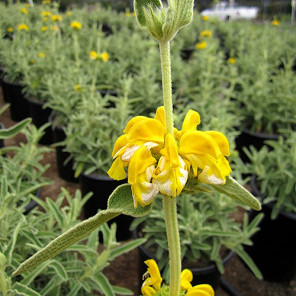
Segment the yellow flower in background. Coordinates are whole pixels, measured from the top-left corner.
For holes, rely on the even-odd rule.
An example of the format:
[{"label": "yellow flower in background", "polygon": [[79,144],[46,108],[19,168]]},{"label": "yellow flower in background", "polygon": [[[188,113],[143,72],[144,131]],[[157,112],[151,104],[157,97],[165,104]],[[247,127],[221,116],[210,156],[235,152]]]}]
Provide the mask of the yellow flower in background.
[{"label": "yellow flower in background", "polygon": [[99,55],[96,51],[91,51],[89,55],[91,60],[95,60],[98,59]]},{"label": "yellow flower in background", "polygon": [[14,31],[13,27],[8,27],[7,30],[7,32],[13,32]]},{"label": "yellow flower in background", "polygon": [[46,55],[42,52],[39,52],[38,55],[39,58],[45,58]]},{"label": "yellow flower in background", "polygon": [[72,12],[71,11],[67,11],[66,14],[67,16],[71,16],[72,14]]},{"label": "yellow flower in background", "polygon": [[229,58],[228,61],[229,63],[234,64],[236,63],[236,59],[234,58]]},{"label": "yellow flower in background", "polygon": [[29,29],[28,25],[24,24],[20,24],[17,26],[17,30],[20,31],[28,31]]},{"label": "yellow flower in background", "polygon": [[41,29],[42,32],[44,32],[48,30],[48,26],[42,26]]},{"label": "yellow flower in background", "polygon": [[208,30],[203,30],[205,31],[201,31],[200,36],[203,37],[211,37],[212,35],[212,31]]},{"label": "yellow flower in background", "polygon": [[51,0],[42,0],[42,4],[44,5],[52,3],[51,2]]},{"label": "yellow flower in background", "polygon": [[207,48],[207,43],[205,41],[201,41],[203,42],[196,43],[195,47],[198,49],[201,49],[199,50]]},{"label": "yellow flower in background", "polygon": [[21,11],[22,14],[28,14],[29,13],[27,9],[26,8],[22,8]]},{"label": "yellow flower in background", "polygon": [[81,85],[77,84],[76,84],[74,88],[75,92],[79,92],[82,88]]},{"label": "yellow flower in background", "polygon": [[107,62],[108,62],[109,58],[109,54],[106,52],[102,52],[99,56],[102,61]]},{"label": "yellow flower in background", "polygon": [[80,22],[76,21],[72,21],[70,25],[72,29],[79,30],[82,28],[82,24]]},{"label": "yellow flower in background", "polygon": [[143,296],[150,296],[155,295],[158,290],[159,292],[161,288],[162,278],[159,269],[155,260],[151,259],[149,259],[144,262],[148,267],[147,271],[144,275],[144,277],[147,277],[142,286],[141,289]]},{"label": "yellow flower in background", "polygon": [[33,59],[29,61],[29,64],[35,64],[36,61]]},{"label": "yellow flower in background", "polygon": [[48,21],[48,17],[43,17],[43,21],[45,22]]},{"label": "yellow flower in background", "polygon": [[280,21],[278,20],[273,20],[271,24],[274,26],[279,26],[280,25]]},{"label": "yellow flower in background", "polygon": [[192,287],[191,282],[193,280],[193,276],[191,271],[188,269],[184,269],[181,273],[181,291],[187,291],[185,295],[188,296],[214,296],[214,294],[215,294],[213,289],[210,285],[206,284],[202,284]]},{"label": "yellow flower in background", "polygon": [[60,15],[52,15],[51,18],[52,21],[55,22],[60,22],[62,20],[62,16]]},{"label": "yellow flower in background", "polygon": [[51,16],[51,12],[47,11],[42,11],[41,15],[44,17],[46,17]]},{"label": "yellow flower in background", "polygon": [[200,124],[200,117],[198,113],[190,109],[186,114],[181,131],[175,129],[174,135],[165,133],[165,120],[164,107],[159,107],[154,118],[150,118],[143,116],[137,116],[131,119],[124,130],[123,135],[119,137],[115,143],[112,155],[114,161],[108,172],[109,176],[117,181],[126,178],[126,173],[125,168],[128,168],[128,182],[131,186],[135,207],[139,205],[144,206],[150,204],[159,192],[167,196],[176,197],[181,193],[188,179],[189,175],[206,184],[225,184],[227,176],[231,173],[231,169],[225,156],[229,156],[229,143],[226,137],[222,133],[215,131],[198,131],[196,126]]},{"label": "yellow flower in background", "polygon": [[203,21],[208,21],[209,20],[209,16],[205,15],[203,16],[202,17]]}]

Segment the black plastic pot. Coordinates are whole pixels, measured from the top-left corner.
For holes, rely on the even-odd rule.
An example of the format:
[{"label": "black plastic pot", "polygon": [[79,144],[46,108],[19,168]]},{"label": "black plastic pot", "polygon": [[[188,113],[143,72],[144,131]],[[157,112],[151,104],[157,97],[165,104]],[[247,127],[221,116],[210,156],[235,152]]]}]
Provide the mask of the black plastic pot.
[{"label": "black plastic pot", "polygon": [[[30,116],[32,119],[32,123],[38,128],[49,122],[49,117],[52,111],[50,108],[43,108],[44,104],[43,102],[34,99],[30,97],[26,96],[26,99],[28,103],[29,112]],[[40,140],[39,143],[45,145],[49,145],[53,143],[53,138],[51,125],[45,129],[45,133]]]},{"label": "black plastic pot", "polygon": [[189,47],[191,48],[185,48],[181,50],[181,58],[186,61],[190,60],[191,56],[192,56],[194,51],[193,47]]},{"label": "black plastic pot", "polygon": [[0,67],[0,86],[2,86],[2,81],[4,77],[5,74],[4,69],[1,65]]},{"label": "black plastic pot", "polygon": [[[86,219],[96,215],[99,209],[107,209],[107,204],[108,198],[113,191],[114,191],[116,187],[127,182],[127,180],[117,181],[112,179],[106,175],[90,174],[86,174],[82,173],[79,178],[81,189],[83,196],[90,192],[94,192],[93,193],[92,197],[85,203],[84,208],[84,216]],[[117,225],[117,230],[116,237],[118,241],[122,241],[131,238],[132,233],[129,229],[133,218],[129,216],[124,215],[120,215],[108,222],[109,225],[115,222]]]},{"label": "black plastic pot", "polygon": [[[245,250],[251,257],[262,273],[265,280],[277,282],[288,282],[294,278],[296,274],[296,214],[281,211],[275,220],[271,220],[271,214],[273,203],[262,205],[262,211],[265,215],[259,225],[260,229],[252,238],[253,246],[245,246]],[[253,176],[251,181],[252,193],[257,196],[263,197],[257,186],[255,176]],[[252,220],[256,214],[253,210],[250,213],[250,219]]]},{"label": "black plastic pot", "polygon": [[[65,146],[56,146],[55,149],[56,151],[57,169],[59,177],[66,181],[76,183],[80,182],[79,181],[78,179],[74,177],[73,163],[72,159],[69,160],[70,155],[68,152],[64,151]],[[52,124],[52,132],[53,142],[56,143],[64,141],[66,137],[66,135],[62,126]]]},{"label": "black plastic pot", "polygon": [[235,139],[236,146],[236,150],[239,152],[240,158],[246,163],[251,161],[249,159],[243,150],[244,147],[249,148],[247,147],[253,146],[258,150],[265,145],[265,141],[268,140],[276,140],[280,137],[277,135],[272,135],[261,133],[255,133],[251,132],[248,130],[243,130],[241,134]]},{"label": "black plastic pot", "polygon": [[[34,209],[34,208],[38,206],[38,204],[35,200],[31,199],[31,200],[27,206],[25,208],[24,215],[30,214],[28,213]],[[39,188],[36,193],[36,197],[40,198],[41,194],[41,188]]]},{"label": "black plastic pot", "polygon": [[2,81],[3,94],[4,98],[5,101],[10,103],[10,116],[12,120],[16,121],[20,121],[30,116],[29,113],[28,103],[23,94],[23,85],[19,83],[16,83],[10,82],[4,77]]},{"label": "black plastic pot", "polygon": [[[208,266],[199,268],[194,268],[182,267],[187,268],[191,270],[193,274],[193,281],[190,283],[193,285],[204,284],[208,284],[212,286],[214,290],[218,287],[220,282],[221,274],[214,263]],[[138,261],[139,269],[139,286],[140,288],[143,281],[142,278],[143,274],[147,271],[147,266],[143,262],[149,259],[153,259],[157,261],[156,257],[148,250],[142,245],[138,246],[139,254],[139,263]],[[232,250],[227,255],[223,260],[223,265],[225,266],[235,254]],[[139,239],[137,227],[133,232],[133,237]]]},{"label": "black plastic pot", "polygon": [[[4,147],[5,145],[4,140],[2,139],[0,139],[0,149]],[[4,126],[1,122],[0,125],[0,129],[4,129]]]}]

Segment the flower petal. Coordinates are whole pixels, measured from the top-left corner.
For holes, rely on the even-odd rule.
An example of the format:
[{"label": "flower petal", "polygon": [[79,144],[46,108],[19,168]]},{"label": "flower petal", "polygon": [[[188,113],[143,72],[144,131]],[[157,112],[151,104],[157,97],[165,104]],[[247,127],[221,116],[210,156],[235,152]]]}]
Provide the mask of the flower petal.
[{"label": "flower petal", "polygon": [[191,131],[195,131],[198,124],[199,126],[200,122],[200,117],[199,113],[195,111],[190,109],[187,113],[183,122],[182,129],[182,133],[188,132]]},{"label": "flower petal", "polygon": [[206,154],[210,155],[215,158],[217,158],[221,153],[218,145],[212,136],[209,135],[204,132],[200,131],[195,131],[191,132],[188,132],[183,135],[180,140],[180,148],[179,152],[181,156],[188,154],[196,154],[201,155]]},{"label": "flower petal", "polygon": [[151,285],[157,290],[155,291],[159,291],[161,287],[162,279],[158,266],[155,260],[151,259],[149,259],[144,262],[148,267],[148,269],[147,270],[150,276],[151,277],[147,278],[143,284],[144,286],[147,285],[151,286]]},{"label": "flower petal", "polygon": [[206,131],[205,133],[213,137],[216,142],[218,145],[220,149],[220,151],[224,154],[222,155],[229,156],[230,154],[229,148],[229,144],[228,140],[224,134],[220,132],[216,131]]},{"label": "flower petal", "polygon": [[123,168],[127,166],[127,164],[123,162],[120,158],[117,158],[112,164],[111,168],[109,169],[107,173],[110,177],[111,178],[115,180],[122,180],[126,178],[126,172]]},{"label": "flower petal", "polygon": [[156,294],[155,288],[154,290],[152,287],[148,286],[144,286],[141,288],[141,292],[143,296],[152,296]]},{"label": "flower petal", "polygon": [[157,108],[155,118],[156,119],[162,123],[165,128],[165,111],[164,106],[160,106],[162,107]]},{"label": "flower petal", "polygon": [[192,289],[191,281],[193,280],[193,276],[191,271],[188,269],[184,269],[181,273],[181,290],[185,290],[186,291],[190,289],[191,287]]},{"label": "flower petal", "polygon": [[213,289],[210,285],[206,284],[200,284],[195,286],[190,289],[189,290],[186,294],[186,296],[214,296],[215,294],[214,290]]}]

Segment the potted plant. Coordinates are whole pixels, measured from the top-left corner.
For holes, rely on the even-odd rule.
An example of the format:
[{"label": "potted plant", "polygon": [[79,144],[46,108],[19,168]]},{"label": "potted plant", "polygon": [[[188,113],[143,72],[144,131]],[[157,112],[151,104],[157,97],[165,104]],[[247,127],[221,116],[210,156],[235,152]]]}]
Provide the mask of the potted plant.
[{"label": "potted plant", "polygon": [[279,281],[288,281],[294,277],[296,268],[295,245],[295,232],[292,230],[296,227],[295,172],[295,162],[296,152],[295,148],[296,134],[293,130],[285,138],[281,137],[276,141],[270,141],[267,143],[272,149],[270,152],[266,146],[257,151],[253,146],[250,151],[244,150],[252,163],[246,165],[246,172],[253,175],[251,184],[253,193],[262,199],[263,207],[264,217],[260,224],[260,230],[252,239],[254,243],[252,247],[248,247],[247,251],[254,260],[262,272],[263,276],[266,280]]},{"label": "potted plant", "polygon": [[[244,250],[243,244],[251,245],[250,237],[258,231],[258,224],[263,215],[258,214],[253,223],[247,224],[247,215],[242,209],[238,209],[235,204],[220,193],[211,194],[209,193],[197,194],[199,195],[187,194],[180,199],[178,203],[179,214],[178,219],[180,231],[182,261],[184,267],[191,269],[193,273],[193,283],[210,283],[214,289],[218,287],[220,276],[224,270],[224,266],[235,253],[242,258],[251,269],[256,276],[260,278],[260,272]],[[162,272],[163,277],[167,279],[169,273],[168,256],[168,249],[166,241],[164,215],[160,199],[155,201],[153,208],[147,217],[139,218],[135,219],[132,225],[135,237],[142,237],[146,238],[146,243],[138,248],[142,256],[139,262],[139,268],[143,270],[143,257],[147,256],[156,259]]]},{"label": "potted plant", "polygon": [[[84,205],[84,214],[85,218],[89,218],[97,213],[98,209],[105,209],[107,206],[107,198],[117,186],[126,181],[116,181],[107,176],[107,172],[112,162],[109,157],[112,153],[114,141],[123,126],[130,117],[132,107],[128,96],[130,80],[123,81],[124,87],[124,92],[122,96],[115,97],[108,95],[104,97],[97,91],[92,92],[91,87],[87,86],[82,87],[80,94],[80,101],[75,111],[71,115],[65,131],[66,137],[64,141],[65,149],[73,159],[73,167],[75,171],[75,175],[79,180],[83,194],[93,191],[93,197]],[[124,240],[131,236],[129,229],[131,218],[127,216],[117,217],[118,227],[117,239]],[[114,107],[109,107],[110,101]],[[95,125],[99,129],[93,129]]]}]

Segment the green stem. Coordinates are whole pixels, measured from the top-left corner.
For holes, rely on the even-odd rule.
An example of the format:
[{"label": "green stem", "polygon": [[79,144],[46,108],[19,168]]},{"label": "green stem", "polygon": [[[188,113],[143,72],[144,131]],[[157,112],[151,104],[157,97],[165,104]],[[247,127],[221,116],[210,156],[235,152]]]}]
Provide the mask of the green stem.
[{"label": "green stem", "polygon": [[170,43],[168,42],[161,43],[160,41],[159,45],[160,51],[161,66],[162,74],[163,100],[165,110],[165,114],[166,132],[172,134],[173,134],[174,130],[173,115],[172,92],[171,71],[171,66],[170,47]]},{"label": "green stem", "polygon": [[181,255],[180,240],[178,228],[176,198],[169,197],[164,195],[163,199],[163,203],[165,214],[166,227],[168,243],[169,253],[170,278],[170,296],[176,296],[180,295],[180,288],[181,266]]}]

